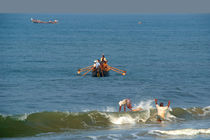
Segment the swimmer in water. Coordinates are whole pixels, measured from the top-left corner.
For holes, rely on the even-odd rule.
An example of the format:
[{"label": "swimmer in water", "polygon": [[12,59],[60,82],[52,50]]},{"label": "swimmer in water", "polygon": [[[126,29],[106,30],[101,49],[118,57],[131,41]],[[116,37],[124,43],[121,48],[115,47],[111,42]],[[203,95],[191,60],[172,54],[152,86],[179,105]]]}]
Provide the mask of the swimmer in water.
[{"label": "swimmer in water", "polygon": [[132,109],[132,111],[140,111],[144,110],[140,107],[139,107],[135,109]]},{"label": "swimmer in water", "polygon": [[168,105],[166,106],[165,107],[161,101],[160,105],[157,104],[157,99],[155,99],[155,102],[157,110],[158,115],[157,116],[157,121],[161,122],[161,121],[165,120],[166,111],[167,111],[170,105],[170,100],[168,101]]},{"label": "swimmer in water", "polygon": [[126,111],[126,105],[128,109],[129,108],[131,110],[132,110],[131,101],[130,99],[125,99],[119,102],[119,113],[121,110],[121,108],[124,104],[124,111]]}]

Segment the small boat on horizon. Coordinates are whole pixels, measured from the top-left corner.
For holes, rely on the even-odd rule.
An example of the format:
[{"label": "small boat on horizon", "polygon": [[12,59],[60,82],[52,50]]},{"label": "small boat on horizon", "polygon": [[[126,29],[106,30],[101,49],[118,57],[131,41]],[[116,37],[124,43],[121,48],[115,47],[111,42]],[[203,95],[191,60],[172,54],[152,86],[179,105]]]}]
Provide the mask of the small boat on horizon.
[{"label": "small boat on horizon", "polygon": [[49,20],[48,22],[35,19],[31,18],[31,22],[36,23],[41,23],[50,24],[54,24],[58,23],[58,20],[54,20],[54,21]]}]

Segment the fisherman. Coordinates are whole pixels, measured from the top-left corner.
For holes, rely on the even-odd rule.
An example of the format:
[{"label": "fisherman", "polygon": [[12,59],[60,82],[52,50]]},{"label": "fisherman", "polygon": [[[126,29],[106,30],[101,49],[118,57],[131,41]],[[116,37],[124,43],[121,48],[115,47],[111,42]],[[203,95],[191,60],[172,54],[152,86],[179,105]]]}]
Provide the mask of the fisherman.
[{"label": "fisherman", "polygon": [[125,99],[119,102],[119,113],[121,110],[121,108],[124,104],[124,113],[126,110],[126,105],[128,109],[129,108],[131,110],[132,110],[131,101],[130,99]]},{"label": "fisherman", "polygon": [[101,61],[102,63],[107,62],[107,60],[104,55],[105,54],[102,54]]},{"label": "fisherman", "polygon": [[93,67],[94,66],[95,69],[96,67],[97,60],[95,60],[94,63]]},{"label": "fisherman", "polygon": [[96,68],[97,70],[100,66],[100,61],[101,60],[97,59],[96,64]]},{"label": "fisherman", "polygon": [[164,107],[163,103],[161,101],[160,105],[158,105],[157,100],[156,98],[155,101],[155,102],[157,110],[157,121],[161,122],[161,121],[165,120],[166,116],[165,118],[166,114],[166,112],[168,109],[170,105],[170,100],[168,101],[168,105]]},{"label": "fisherman", "polygon": [[99,59],[94,61],[94,65],[93,65],[95,69],[98,69],[100,66],[100,60]]},{"label": "fisherman", "polygon": [[108,65],[106,60],[103,65],[103,68],[106,69],[108,68]]}]

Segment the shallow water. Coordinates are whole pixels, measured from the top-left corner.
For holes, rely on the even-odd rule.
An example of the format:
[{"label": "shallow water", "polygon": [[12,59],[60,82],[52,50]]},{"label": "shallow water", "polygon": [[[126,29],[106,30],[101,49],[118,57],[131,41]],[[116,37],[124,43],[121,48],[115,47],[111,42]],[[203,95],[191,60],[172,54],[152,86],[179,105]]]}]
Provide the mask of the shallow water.
[{"label": "shallow water", "polygon": [[[168,15],[66,15],[57,14],[53,15],[47,14],[36,15],[30,14],[0,14],[1,19],[0,26],[0,122],[0,137],[9,137],[9,139],[128,139],[209,139],[209,117],[210,65],[210,14]],[[102,53],[104,53],[109,65],[127,71],[126,77],[110,70],[110,77],[97,78],[91,77],[91,72],[83,77],[77,74],[77,70],[93,64],[94,60],[100,58]],[[170,120],[158,125],[154,117],[155,112],[154,97],[167,104],[167,100],[171,100]],[[134,113],[118,113],[118,102],[125,98],[130,98],[134,107],[141,106],[146,111]],[[30,22],[31,17],[43,20],[58,19],[59,24],[35,24]],[[70,116],[77,113],[76,119]],[[24,127],[21,131],[18,126]],[[138,24],[139,20],[143,24]],[[92,112],[94,116],[90,117]]]}]

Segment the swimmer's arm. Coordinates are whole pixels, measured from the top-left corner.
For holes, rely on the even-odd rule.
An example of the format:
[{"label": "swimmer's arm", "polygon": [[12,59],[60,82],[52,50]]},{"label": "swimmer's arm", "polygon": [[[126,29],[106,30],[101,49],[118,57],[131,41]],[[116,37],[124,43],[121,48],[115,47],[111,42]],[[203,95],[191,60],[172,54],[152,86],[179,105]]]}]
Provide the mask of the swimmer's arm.
[{"label": "swimmer's arm", "polygon": [[157,99],[155,99],[155,103],[157,106]]},{"label": "swimmer's arm", "polygon": [[168,102],[168,105],[167,105],[169,109],[170,103],[170,99]]}]

